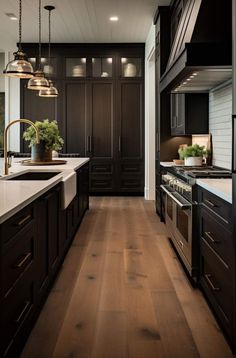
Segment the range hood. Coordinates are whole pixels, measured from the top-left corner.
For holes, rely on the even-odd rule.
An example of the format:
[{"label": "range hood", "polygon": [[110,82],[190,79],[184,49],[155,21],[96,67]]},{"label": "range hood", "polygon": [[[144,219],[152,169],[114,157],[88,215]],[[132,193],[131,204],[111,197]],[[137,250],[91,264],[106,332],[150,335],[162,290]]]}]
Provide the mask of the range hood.
[{"label": "range hood", "polygon": [[160,90],[174,93],[207,92],[222,83],[232,78],[232,60],[231,5],[231,0],[192,0],[187,2],[180,19],[165,72],[161,78],[160,85]]}]

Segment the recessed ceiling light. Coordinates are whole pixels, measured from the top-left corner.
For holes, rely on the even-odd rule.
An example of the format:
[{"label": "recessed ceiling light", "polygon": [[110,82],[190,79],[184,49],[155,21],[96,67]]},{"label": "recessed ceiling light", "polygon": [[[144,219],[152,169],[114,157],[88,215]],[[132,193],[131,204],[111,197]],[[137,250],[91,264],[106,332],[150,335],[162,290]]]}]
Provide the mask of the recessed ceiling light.
[{"label": "recessed ceiling light", "polygon": [[15,14],[11,13],[5,13],[7,17],[9,17],[10,20],[14,20],[14,21],[18,20],[17,16]]},{"label": "recessed ceiling light", "polygon": [[111,16],[109,19],[109,20],[114,22],[119,20],[118,16]]}]

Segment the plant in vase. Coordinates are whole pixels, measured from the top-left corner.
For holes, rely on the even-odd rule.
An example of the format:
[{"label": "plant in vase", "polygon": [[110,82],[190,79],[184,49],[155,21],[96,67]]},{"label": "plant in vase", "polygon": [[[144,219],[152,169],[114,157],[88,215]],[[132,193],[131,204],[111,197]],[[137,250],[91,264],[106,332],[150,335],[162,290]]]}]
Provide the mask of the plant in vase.
[{"label": "plant in vase", "polygon": [[180,159],[184,160],[184,164],[187,166],[201,166],[203,162],[203,156],[206,156],[208,153],[204,146],[201,146],[197,144],[194,144],[194,145],[183,147],[185,148],[180,148],[178,151],[180,158]]},{"label": "plant in vase", "polygon": [[24,133],[23,132],[23,137],[25,141],[29,142],[29,146],[31,149],[31,157],[32,161],[36,161],[40,162],[51,161],[52,159],[52,150],[57,151],[61,149],[64,143],[64,142],[60,135],[58,126],[57,121],[53,120],[54,121],[50,121],[46,119],[42,121],[36,121],[34,125],[38,128],[39,132],[40,143],[38,145],[36,142],[36,136],[34,128],[28,127]]}]

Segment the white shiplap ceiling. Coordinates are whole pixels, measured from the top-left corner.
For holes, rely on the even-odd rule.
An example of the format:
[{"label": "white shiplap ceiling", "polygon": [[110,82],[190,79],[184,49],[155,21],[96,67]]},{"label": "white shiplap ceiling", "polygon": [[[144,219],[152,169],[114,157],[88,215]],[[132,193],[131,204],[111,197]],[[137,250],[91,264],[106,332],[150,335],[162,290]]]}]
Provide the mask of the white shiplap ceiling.
[{"label": "white shiplap ceiling", "polygon": [[[42,0],[42,42],[47,42],[48,36],[48,13],[43,7],[46,5],[54,5],[56,9],[52,12],[52,42],[73,42],[77,43],[106,42],[145,42],[155,12],[158,5],[168,5],[170,0],[67,0]],[[18,16],[18,0],[0,0],[0,48],[6,47],[7,43],[14,43],[18,41],[18,22],[10,20],[4,13],[13,13]],[[23,10],[23,27],[22,42],[38,42],[38,0],[22,0]],[[113,23],[109,21],[109,17],[116,14],[120,21]]]}]

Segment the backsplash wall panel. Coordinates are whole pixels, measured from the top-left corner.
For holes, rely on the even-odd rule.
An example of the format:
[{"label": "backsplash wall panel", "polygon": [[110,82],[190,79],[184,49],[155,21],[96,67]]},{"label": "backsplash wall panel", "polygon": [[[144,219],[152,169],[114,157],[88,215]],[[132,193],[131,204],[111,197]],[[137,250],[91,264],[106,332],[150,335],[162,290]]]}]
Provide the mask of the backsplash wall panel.
[{"label": "backsplash wall panel", "polygon": [[213,149],[213,165],[229,169],[231,169],[232,133],[232,84],[229,84],[224,87],[217,90],[211,91],[209,95],[209,130],[212,135]]}]

